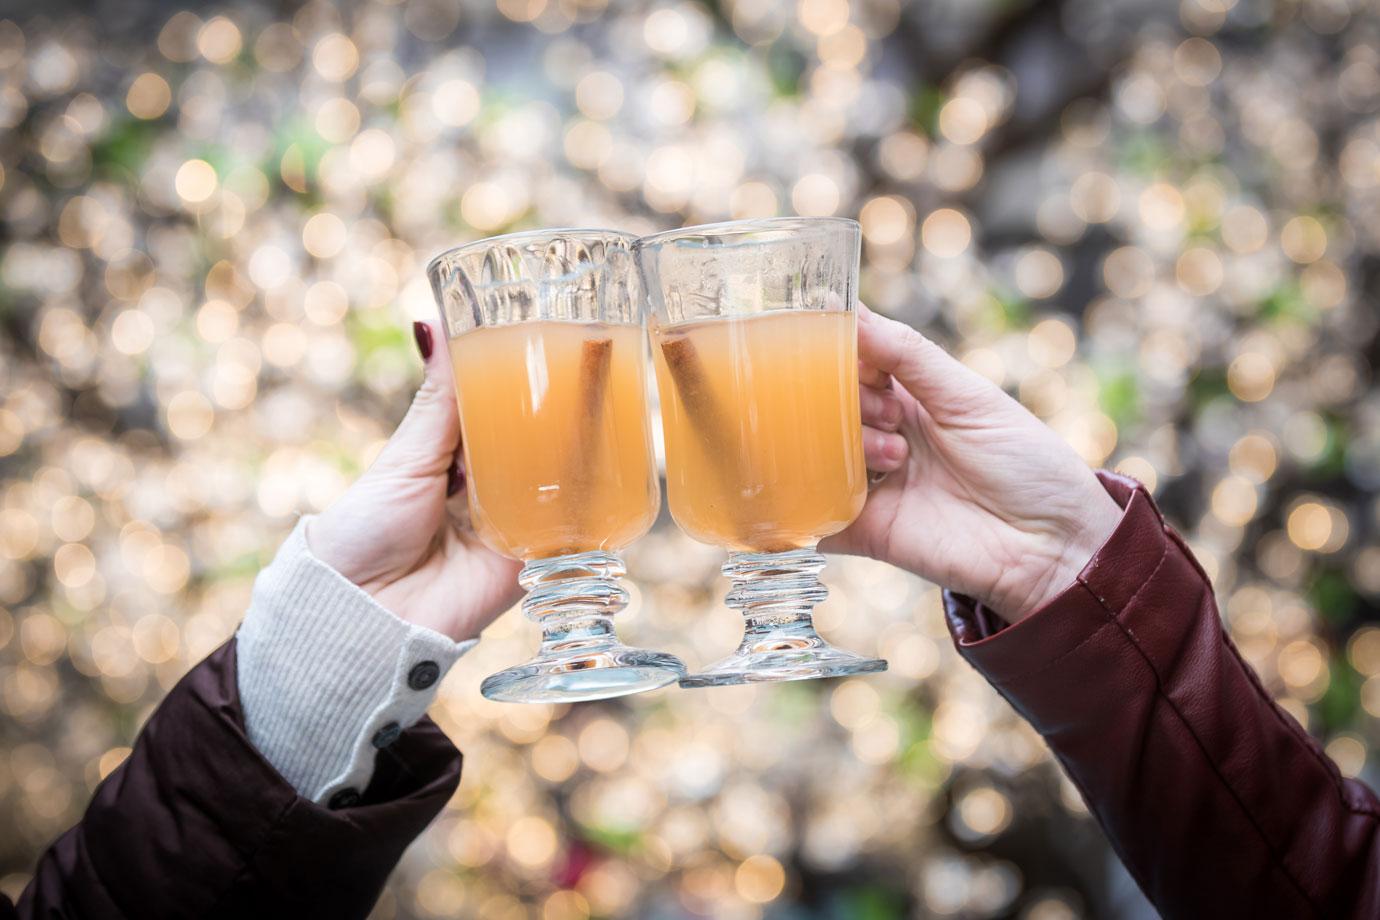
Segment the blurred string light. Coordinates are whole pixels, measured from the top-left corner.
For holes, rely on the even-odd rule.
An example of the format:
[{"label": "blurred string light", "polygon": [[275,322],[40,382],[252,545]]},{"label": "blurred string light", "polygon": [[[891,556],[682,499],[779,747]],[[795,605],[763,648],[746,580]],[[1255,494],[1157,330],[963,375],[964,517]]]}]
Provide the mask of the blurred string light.
[{"label": "blurred string light", "polygon": [[[256,572],[297,514],[325,508],[378,451],[417,377],[405,321],[433,314],[423,261],[457,241],[528,226],[609,224],[638,232],[685,222],[791,214],[857,217],[864,237],[864,298],[916,324],[1024,402],[1092,463],[1118,468],[1155,491],[1216,582],[1227,627],[1281,706],[1317,734],[1344,774],[1369,778],[1380,710],[1380,499],[1380,402],[1374,388],[1374,257],[1380,236],[1380,57],[1368,43],[1374,15],[1342,4],[1304,2],[1263,23],[1249,3],[1187,0],[1143,21],[1089,6],[909,5],[892,0],[623,4],[592,0],[496,0],[494,5],[384,1],[176,12],[127,27],[81,16],[0,21],[0,323],[0,822],[0,889],[15,892],[45,841],[77,817],[91,789],[128,755],[134,729],[180,675],[234,631]],[[469,754],[463,788],[388,888],[376,917],[580,918],[625,916],[804,917],[824,891],[831,915],[1083,917],[1099,903],[1063,830],[1090,818],[1033,733],[948,650],[936,589],[872,562],[841,560],[820,626],[892,661],[890,674],[862,681],[655,695],[628,704],[503,708],[478,697],[477,677],[520,654],[524,633],[502,618],[447,686],[434,714]],[[662,525],[630,554],[640,600],[625,629],[698,662],[736,640],[738,619],[718,604],[717,553]],[[1048,60],[1093,61],[1086,87],[1016,51],[1047,42]],[[1006,16],[1021,26],[1017,46],[983,43]],[[1042,882],[1022,870],[1038,854]]]}]

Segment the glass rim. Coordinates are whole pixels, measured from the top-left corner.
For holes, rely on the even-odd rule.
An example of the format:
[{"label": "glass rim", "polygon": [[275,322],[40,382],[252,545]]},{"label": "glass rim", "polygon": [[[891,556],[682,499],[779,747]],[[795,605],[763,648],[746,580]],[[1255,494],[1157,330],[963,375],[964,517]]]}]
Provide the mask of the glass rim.
[{"label": "glass rim", "polygon": [[638,238],[635,245],[638,249],[665,244],[681,238],[710,235],[729,236],[776,230],[798,231],[793,238],[798,239],[807,238],[809,234],[802,231],[817,230],[822,234],[827,231],[848,228],[860,231],[860,223],[855,219],[833,216],[821,217],[783,216],[779,217],[733,220],[695,225],[659,232]]},{"label": "glass rim", "polygon": [[586,327],[594,326],[603,327],[644,329],[644,324],[639,320],[586,319],[568,318],[529,317],[529,318],[474,326],[452,334],[442,328],[447,340],[452,341],[481,331],[520,325],[528,325],[536,322]]},{"label": "glass rim", "polygon": [[[527,240],[533,241],[561,236],[596,235],[621,238],[628,243],[630,251],[639,240],[638,235],[625,231],[607,228],[575,227],[562,227],[531,230],[521,230],[475,240],[448,248],[432,256],[427,262],[424,271],[430,277],[435,268],[448,258],[487,248],[495,244],[511,243]],[[515,282],[499,282],[503,284],[510,284]]]}]

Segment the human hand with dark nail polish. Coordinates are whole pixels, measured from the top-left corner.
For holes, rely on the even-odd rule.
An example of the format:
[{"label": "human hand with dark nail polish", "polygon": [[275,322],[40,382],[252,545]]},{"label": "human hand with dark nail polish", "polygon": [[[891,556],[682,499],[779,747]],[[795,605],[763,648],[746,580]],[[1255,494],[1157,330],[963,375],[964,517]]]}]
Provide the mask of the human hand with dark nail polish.
[{"label": "human hand with dark nail polish", "polygon": [[412,327],[426,373],[407,414],[372,466],[340,499],[308,525],[307,539],[312,552],[403,620],[431,628],[458,641],[473,637],[522,596],[515,578],[520,564],[498,555],[483,545],[468,525],[464,471],[460,461],[460,430],[450,359],[435,325],[417,321]]}]

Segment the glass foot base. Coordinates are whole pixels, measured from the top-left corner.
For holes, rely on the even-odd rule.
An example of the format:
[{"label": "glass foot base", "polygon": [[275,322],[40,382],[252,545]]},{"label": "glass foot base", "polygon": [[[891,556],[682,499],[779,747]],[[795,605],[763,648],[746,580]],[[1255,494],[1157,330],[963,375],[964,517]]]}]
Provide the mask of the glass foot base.
[{"label": "glass foot base", "polygon": [[522,604],[526,616],[542,625],[542,644],[536,655],[525,663],[490,675],[481,683],[481,693],[488,699],[505,702],[549,703],[576,702],[624,696],[669,685],[687,674],[683,661],[670,654],[623,645],[614,634],[612,617],[627,606],[629,594],[619,581],[625,570],[621,557],[613,552],[589,551],[527,562],[518,579],[530,591]]},{"label": "glass foot base", "polygon": [[693,688],[837,677],[885,671],[888,667],[886,660],[866,658],[822,644],[818,646],[802,649],[768,649],[735,654],[696,674],[683,678],[680,687]]},{"label": "glass foot base", "polygon": [[728,606],[740,610],[745,618],[744,638],[735,653],[705,670],[680,680],[681,687],[691,688],[837,677],[884,671],[888,666],[884,660],[862,656],[832,647],[815,632],[812,621],[812,608],[827,597],[828,591],[816,578],[825,565],[825,558],[811,547],[772,553],[732,553],[722,569],[733,585],[726,599]]},{"label": "glass foot base", "polygon": [[677,658],[669,654],[619,645],[612,645],[565,653],[558,656],[540,656],[520,665],[490,675],[481,683],[481,694],[488,699],[504,702],[555,703],[585,701],[617,697],[655,689],[675,682],[686,675],[686,666]]}]

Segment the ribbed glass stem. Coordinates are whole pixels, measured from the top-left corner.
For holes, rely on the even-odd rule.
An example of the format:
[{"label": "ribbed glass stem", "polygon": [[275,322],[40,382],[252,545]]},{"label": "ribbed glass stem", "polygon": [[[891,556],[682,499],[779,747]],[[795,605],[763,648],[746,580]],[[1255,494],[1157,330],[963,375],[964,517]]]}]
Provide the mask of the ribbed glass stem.
[{"label": "ribbed glass stem", "polygon": [[817,577],[827,562],[813,547],[776,553],[732,553],[722,569],[733,584],[725,602],[742,613],[746,622],[743,639],[735,653],[697,673],[680,680],[683,687],[727,686],[736,684],[846,676],[885,670],[886,662],[832,647],[814,631],[813,608],[829,595]]},{"label": "ribbed glass stem", "polygon": [[742,612],[745,619],[745,633],[740,653],[787,650],[809,647],[820,643],[812,622],[812,609],[827,597],[828,591],[817,578],[826,564],[825,557],[811,548],[774,553],[732,553],[721,570],[733,582],[725,604]]},{"label": "ribbed glass stem", "polygon": [[604,551],[589,551],[527,562],[519,575],[519,582],[529,592],[523,602],[524,614],[543,628],[542,653],[594,646],[600,643],[616,642],[611,618],[627,606],[630,596],[619,580],[627,571],[620,555]]}]

